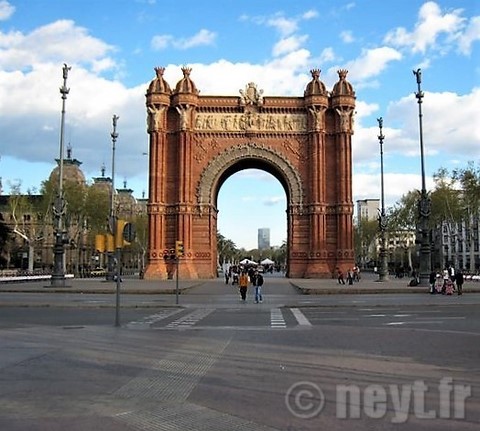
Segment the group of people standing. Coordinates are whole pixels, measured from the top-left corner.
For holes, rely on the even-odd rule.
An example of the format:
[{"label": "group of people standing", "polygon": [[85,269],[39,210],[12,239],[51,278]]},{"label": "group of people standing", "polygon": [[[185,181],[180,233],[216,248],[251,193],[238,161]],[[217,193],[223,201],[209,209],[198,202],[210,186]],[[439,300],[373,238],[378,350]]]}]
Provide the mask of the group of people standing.
[{"label": "group of people standing", "polygon": [[429,276],[430,292],[432,294],[440,293],[446,295],[452,295],[456,290],[458,295],[462,295],[463,286],[464,282],[464,276],[461,270],[456,270],[450,266],[442,271],[432,271]]},{"label": "group of people standing", "polygon": [[345,279],[344,273],[338,266],[337,269],[337,279],[339,284],[343,284],[344,286],[347,282],[350,285],[352,285],[354,281],[359,282],[360,280],[360,271],[359,267],[355,265],[355,266],[347,271],[346,276],[346,282]]},{"label": "group of people standing", "polygon": [[263,303],[262,287],[264,283],[264,279],[262,274],[256,270],[252,271],[250,275],[246,271],[242,271],[239,278],[239,288],[241,299],[244,303],[246,300],[246,296],[249,283],[254,287],[255,297],[255,303]]}]

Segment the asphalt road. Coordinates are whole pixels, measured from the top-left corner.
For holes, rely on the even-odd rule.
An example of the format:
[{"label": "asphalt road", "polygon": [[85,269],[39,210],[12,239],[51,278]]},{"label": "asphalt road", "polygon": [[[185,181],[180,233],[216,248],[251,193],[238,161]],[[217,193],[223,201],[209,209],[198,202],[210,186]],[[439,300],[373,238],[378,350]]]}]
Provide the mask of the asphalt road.
[{"label": "asphalt road", "polygon": [[301,296],[286,283],[269,280],[264,303],[254,304],[250,295],[246,304],[241,302],[234,287],[211,283],[182,295],[177,307],[174,295],[126,295],[122,297],[121,328],[114,327],[113,295],[6,293],[1,294],[0,323],[0,428],[11,431],[97,429],[101,431],[166,430],[350,430],[478,430],[480,422],[480,294],[450,297],[419,294]]}]

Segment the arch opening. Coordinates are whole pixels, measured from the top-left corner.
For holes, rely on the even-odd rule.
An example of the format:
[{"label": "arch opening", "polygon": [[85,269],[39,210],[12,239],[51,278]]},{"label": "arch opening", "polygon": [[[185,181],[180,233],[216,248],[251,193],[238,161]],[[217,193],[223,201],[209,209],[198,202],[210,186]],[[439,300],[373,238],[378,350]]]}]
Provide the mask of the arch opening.
[{"label": "arch opening", "polygon": [[[238,251],[243,250],[247,253],[253,253],[254,259],[269,257],[280,256],[280,248],[287,241],[287,205],[288,195],[285,188],[276,176],[268,172],[259,165],[254,164],[255,168],[243,167],[252,165],[237,164],[235,169],[230,169],[228,179],[225,174],[219,182],[216,195],[217,223],[217,230],[221,237],[221,241],[231,241]],[[231,247],[228,247],[228,253],[222,253],[220,243],[218,251],[220,266],[226,257],[230,262],[232,256],[241,257],[231,252]],[[285,257],[278,263],[285,264]]]}]

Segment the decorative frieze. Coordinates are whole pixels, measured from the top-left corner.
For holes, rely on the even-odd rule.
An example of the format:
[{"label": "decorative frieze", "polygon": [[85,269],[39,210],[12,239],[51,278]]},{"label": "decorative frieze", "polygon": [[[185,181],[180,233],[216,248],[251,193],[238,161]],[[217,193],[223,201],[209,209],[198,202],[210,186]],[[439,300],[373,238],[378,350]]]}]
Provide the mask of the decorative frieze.
[{"label": "decorative frieze", "polygon": [[220,132],[243,132],[247,131],[264,132],[307,132],[307,116],[303,114],[260,113],[248,111],[244,113],[197,113],[195,117],[195,122],[194,126],[196,131]]}]

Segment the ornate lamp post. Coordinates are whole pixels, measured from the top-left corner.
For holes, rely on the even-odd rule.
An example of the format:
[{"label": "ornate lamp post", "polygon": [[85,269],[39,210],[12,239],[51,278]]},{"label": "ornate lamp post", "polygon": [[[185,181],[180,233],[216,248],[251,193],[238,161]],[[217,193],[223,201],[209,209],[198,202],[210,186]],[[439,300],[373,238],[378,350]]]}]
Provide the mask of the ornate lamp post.
[{"label": "ornate lamp post", "polygon": [[65,114],[65,106],[67,97],[69,90],[66,85],[68,76],[68,72],[71,68],[64,64],[63,69],[63,86],[59,88],[62,96],[61,127],[60,132],[60,145],[58,183],[58,193],[54,204],[53,211],[55,219],[55,225],[54,229],[55,241],[53,250],[54,254],[54,266],[51,278],[51,287],[65,287],[65,272],[64,257],[65,253],[64,246],[67,241],[66,237],[67,233],[64,229],[63,220],[66,204],[63,194],[63,171],[64,149],[64,136]]},{"label": "ornate lamp post", "polygon": [[421,165],[422,188],[420,194],[420,198],[418,204],[417,240],[420,244],[419,286],[429,286],[429,276],[431,269],[431,253],[429,220],[431,211],[431,200],[426,190],[424,156],[422,115],[422,101],[424,94],[421,90],[421,69],[413,70],[416,79],[418,90],[415,94],[418,102],[419,112],[419,137],[420,143]]},{"label": "ornate lamp post", "polygon": [[[111,133],[112,143],[112,175],[111,184],[110,203],[109,226],[110,233],[114,236],[115,235],[116,221],[115,198],[115,159],[116,141],[119,135],[116,130],[117,126],[117,122],[119,118],[117,115],[113,115],[112,119],[113,129]],[[107,259],[107,280],[113,281],[114,279],[115,266],[114,261],[114,252],[108,252]]]},{"label": "ornate lamp post", "polygon": [[378,138],[380,145],[381,169],[381,209],[379,217],[380,243],[380,258],[379,277],[378,281],[381,282],[388,281],[388,263],[387,259],[386,238],[386,225],[387,223],[385,209],[384,186],[384,179],[383,156],[383,141],[385,137],[382,132],[383,126],[383,118],[381,117],[377,119],[379,126],[379,133]]}]

